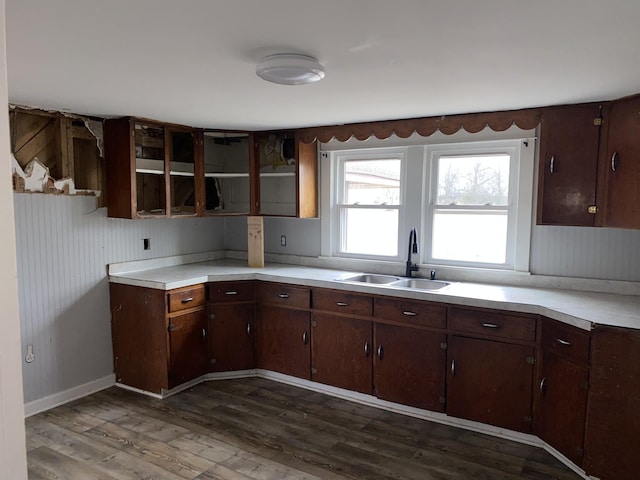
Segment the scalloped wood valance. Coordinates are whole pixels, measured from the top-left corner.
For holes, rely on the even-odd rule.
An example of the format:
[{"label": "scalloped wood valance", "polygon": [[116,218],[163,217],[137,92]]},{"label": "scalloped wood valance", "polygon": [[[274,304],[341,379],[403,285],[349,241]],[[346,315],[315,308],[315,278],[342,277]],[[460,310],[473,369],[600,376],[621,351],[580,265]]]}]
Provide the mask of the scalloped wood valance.
[{"label": "scalloped wood valance", "polygon": [[317,140],[325,144],[334,138],[342,142],[354,137],[358,140],[362,141],[374,136],[379,139],[387,139],[393,134],[405,139],[415,133],[422,136],[427,137],[439,130],[442,134],[451,135],[463,129],[470,133],[477,133],[488,126],[495,131],[503,131],[514,125],[526,130],[535,128],[540,122],[542,108],[508,111],[444,116],[360,123],[330,126],[305,128],[298,131],[300,140],[304,143],[311,143]]}]

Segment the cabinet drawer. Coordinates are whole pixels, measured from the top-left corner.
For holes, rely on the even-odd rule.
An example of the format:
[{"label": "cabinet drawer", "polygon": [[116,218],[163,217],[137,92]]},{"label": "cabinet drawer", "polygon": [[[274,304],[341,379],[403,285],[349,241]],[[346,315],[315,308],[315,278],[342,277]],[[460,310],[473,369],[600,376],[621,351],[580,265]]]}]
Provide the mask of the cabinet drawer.
[{"label": "cabinet drawer", "polygon": [[442,306],[431,305],[424,302],[405,300],[400,298],[396,299],[386,298],[375,298],[374,303],[374,317],[377,318],[422,325],[437,328],[446,328],[446,308]]},{"label": "cabinet drawer", "polygon": [[485,311],[468,310],[454,307],[449,309],[449,328],[460,332],[484,335],[498,338],[515,340],[530,341],[534,341],[536,336],[536,318],[531,318]]},{"label": "cabinet drawer", "polygon": [[584,364],[588,363],[590,347],[590,335],[587,331],[546,318],[544,317],[542,327],[542,339],[541,344],[542,348],[552,351]]},{"label": "cabinet drawer", "polygon": [[257,298],[259,302],[284,305],[300,308],[309,308],[310,304],[310,291],[308,288],[292,286],[284,284],[266,283],[268,284],[260,284],[257,290]]},{"label": "cabinet drawer", "polygon": [[250,281],[240,281],[236,282],[216,282],[208,284],[209,296],[209,301],[216,303],[223,303],[247,301],[252,301],[254,298],[254,283]]},{"label": "cabinet drawer", "polygon": [[330,290],[314,289],[312,295],[312,304],[314,309],[330,311],[355,315],[371,316],[373,312],[373,305],[372,298],[365,295],[361,295],[334,290]]},{"label": "cabinet drawer", "polygon": [[197,286],[174,290],[169,292],[169,313],[205,305],[205,290],[204,285],[199,285]]}]

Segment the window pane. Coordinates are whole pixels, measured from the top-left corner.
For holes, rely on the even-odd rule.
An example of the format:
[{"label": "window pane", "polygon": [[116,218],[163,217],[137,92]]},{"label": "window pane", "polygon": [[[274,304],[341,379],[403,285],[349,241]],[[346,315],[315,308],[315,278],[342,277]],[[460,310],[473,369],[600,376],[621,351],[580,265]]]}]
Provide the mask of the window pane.
[{"label": "window pane", "polygon": [[507,227],[508,216],[506,211],[449,211],[437,210],[434,212],[432,258],[439,260],[449,260],[465,262],[501,264],[506,263]]},{"label": "window pane", "polygon": [[343,203],[350,204],[375,205],[400,205],[400,178],[401,162],[398,158],[393,160],[352,160],[344,162],[344,173],[345,183]]},{"label": "window pane", "polygon": [[510,154],[494,154],[492,155],[442,156],[438,159],[437,190],[436,205],[507,205],[509,191],[509,176]]},{"label": "window pane", "polygon": [[342,210],[343,231],[342,246],[342,253],[363,254],[385,256],[398,256],[398,221],[399,213],[397,209],[389,210],[346,208]]}]

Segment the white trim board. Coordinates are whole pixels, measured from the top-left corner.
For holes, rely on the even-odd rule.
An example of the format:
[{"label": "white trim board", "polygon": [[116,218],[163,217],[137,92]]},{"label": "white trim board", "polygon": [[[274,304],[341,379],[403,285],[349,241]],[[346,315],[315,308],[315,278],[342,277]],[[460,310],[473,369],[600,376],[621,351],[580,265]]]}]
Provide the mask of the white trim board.
[{"label": "white trim board", "polygon": [[53,394],[31,402],[25,403],[24,407],[25,417],[28,417],[70,402],[108,388],[116,384],[115,379],[115,374],[111,374],[104,377],[64,391]]}]

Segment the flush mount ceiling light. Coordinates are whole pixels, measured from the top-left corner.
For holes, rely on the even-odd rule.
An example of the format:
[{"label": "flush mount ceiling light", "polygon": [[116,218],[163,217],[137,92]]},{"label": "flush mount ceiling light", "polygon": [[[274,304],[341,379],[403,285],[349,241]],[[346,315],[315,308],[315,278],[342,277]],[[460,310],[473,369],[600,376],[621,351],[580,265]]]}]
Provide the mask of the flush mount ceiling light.
[{"label": "flush mount ceiling light", "polygon": [[325,74],[324,67],[320,64],[316,58],[302,54],[276,54],[265,57],[256,67],[256,74],[261,78],[267,81],[284,85],[296,85],[316,82],[324,78]]}]

